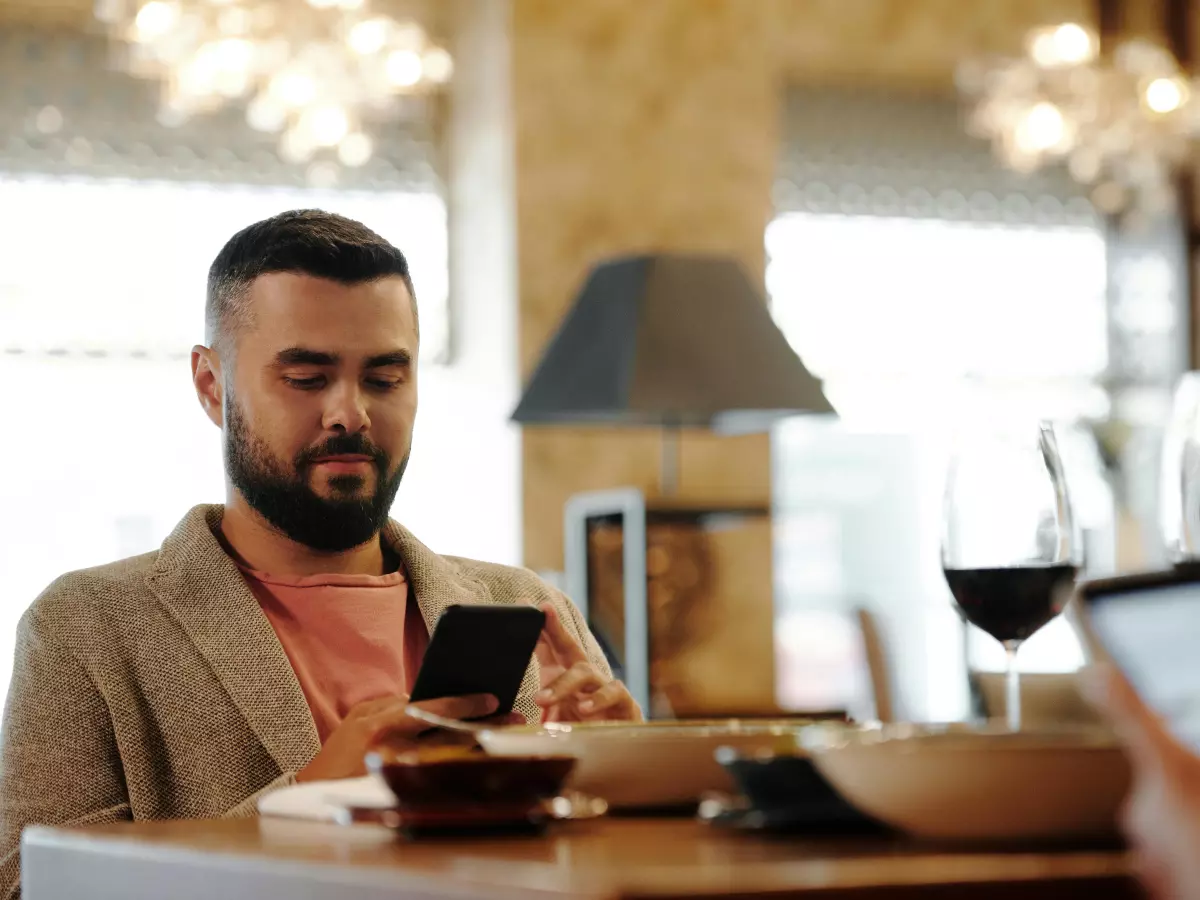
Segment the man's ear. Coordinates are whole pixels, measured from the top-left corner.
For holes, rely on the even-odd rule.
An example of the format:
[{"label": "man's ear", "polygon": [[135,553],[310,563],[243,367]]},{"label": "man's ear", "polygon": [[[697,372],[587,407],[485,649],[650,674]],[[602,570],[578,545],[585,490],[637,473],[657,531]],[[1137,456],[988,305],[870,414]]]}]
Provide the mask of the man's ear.
[{"label": "man's ear", "polygon": [[193,382],[199,401],[210,420],[219,428],[223,428],[223,384],[221,372],[221,360],[216,350],[196,344],[191,351],[191,366]]}]

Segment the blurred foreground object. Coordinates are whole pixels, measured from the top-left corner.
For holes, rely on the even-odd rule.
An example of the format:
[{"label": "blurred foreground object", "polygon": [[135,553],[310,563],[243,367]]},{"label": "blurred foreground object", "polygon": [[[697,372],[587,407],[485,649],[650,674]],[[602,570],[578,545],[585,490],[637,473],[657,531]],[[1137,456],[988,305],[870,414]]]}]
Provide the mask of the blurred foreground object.
[{"label": "blurred foreground object", "polygon": [[1200,429],[1200,372],[1192,371],[1184,374],[1177,384],[1170,417],[1163,439],[1160,480],[1159,525],[1167,561],[1174,564],[1200,559]]}]

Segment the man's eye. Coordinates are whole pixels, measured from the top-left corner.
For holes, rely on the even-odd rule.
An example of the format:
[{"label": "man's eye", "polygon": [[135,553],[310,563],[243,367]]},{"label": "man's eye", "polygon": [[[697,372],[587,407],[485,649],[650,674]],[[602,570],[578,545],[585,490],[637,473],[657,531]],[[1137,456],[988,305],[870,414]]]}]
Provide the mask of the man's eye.
[{"label": "man's eye", "polygon": [[302,389],[314,389],[320,387],[324,382],[324,377],[319,375],[317,376],[305,377],[301,378],[285,376],[283,380],[287,384],[294,387]]},{"label": "man's eye", "polygon": [[373,379],[368,379],[367,383],[372,387],[383,390],[391,390],[397,388],[401,382],[397,380]]}]

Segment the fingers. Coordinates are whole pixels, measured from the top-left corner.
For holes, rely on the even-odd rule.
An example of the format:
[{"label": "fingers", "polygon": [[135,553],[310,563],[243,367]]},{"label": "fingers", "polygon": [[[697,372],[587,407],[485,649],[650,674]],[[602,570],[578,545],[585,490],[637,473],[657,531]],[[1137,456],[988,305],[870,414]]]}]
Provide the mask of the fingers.
[{"label": "fingers", "polygon": [[[421,734],[415,738],[401,738],[400,740],[410,747],[446,747],[479,748],[475,735],[438,728],[434,728]],[[492,728],[527,724],[525,719],[520,713],[511,713],[506,715],[494,716],[479,720],[478,724],[486,725]]]},{"label": "fingers", "polygon": [[[567,629],[552,604],[546,603],[540,607],[546,616],[545,623],[539,644],[553,653],[564,668],[569,668],[578,663],[585,663],[589,661],[586,651],[580,643]],[[539,662],[543,662],[543,657],[539,654]]]},{"label": "fingers", "polygon": [[623,718],[636,711],[636,706],[626,687],[620,681],[611,681],[588,695],[577,703],[577,708],[581,714],[588,716],[594,716],[605,713],[621,713]]},{"label": "fingers", "polygon": [[607,683],[591,664],[586,662],[577,662],[536,695],[535,701],[539,706],[548,707],[562,702],[580,693],[589,693],[597,691]]},{"label": "fingers", "polygon": [[[554,648],[547,635],[547,627],[545,623],[535,646],[534,656],[542,670],[563,668]],[[521,601],[535,608],[541,609],[547,621],[552,614],[549,610],[549,603],[544,607],[536,600],[528,599]]]},{"label": "fingers", "polygon": [[[426,723],[410,717],[406,712],[407,702],[393,697],[395,703],[362,717],[362,727],[366,730],[368,742],[378,741],[386,737],[414,737],[432,727]],[[468,719],[481,718],[494,713],[498,705],[497,699],[490,695],[471,695],[460,697],[450,697],[418,702],[414,705],[437,715],[453,719]]]},{"label": "fingers", "polygon": [[534,655],[541,669],[544,670],[550,669],[555,670],[563,668],[555,651],[546,634],[544,629],[536,644]]},{"label": "fingers", "polygon": [[360,702],[353,706],[345,717],[347,721],[360,718],[367,718],[390,710],[398,707],[402,708],[407,705],[408,697],[405,693],[397,695],[388,695]]}]

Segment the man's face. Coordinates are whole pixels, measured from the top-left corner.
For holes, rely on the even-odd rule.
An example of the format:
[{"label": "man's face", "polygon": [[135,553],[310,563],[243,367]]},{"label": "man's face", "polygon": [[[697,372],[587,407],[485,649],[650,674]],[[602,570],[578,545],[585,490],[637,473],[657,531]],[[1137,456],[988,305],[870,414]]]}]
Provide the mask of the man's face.
[{"label": "man's face", "polygon": [[276,273],[260,277],[250,288],[251,323],[235,334],[236,364],[225,368],[224,425],[226,471],[234,486],[254,509],[291,539],[320,551],[337,552],[368,542],[384,525],[408,461],[417,402],[417,330],[408,289],[399,276],[351,286],[300,274]]}]

